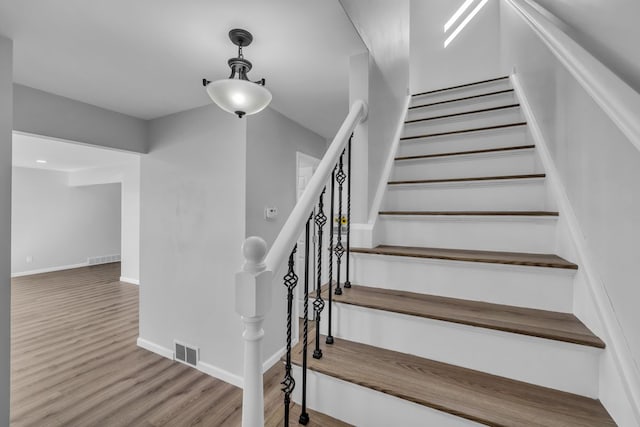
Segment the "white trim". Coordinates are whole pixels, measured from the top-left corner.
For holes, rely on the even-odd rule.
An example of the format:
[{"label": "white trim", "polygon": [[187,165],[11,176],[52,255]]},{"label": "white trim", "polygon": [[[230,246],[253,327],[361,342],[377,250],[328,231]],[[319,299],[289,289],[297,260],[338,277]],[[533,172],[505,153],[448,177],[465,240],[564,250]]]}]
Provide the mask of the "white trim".
[{"label": "white trim", "polygon": [[307,220],[327,182],[338,160],[357,125],[367,118],[367,105],[363,100],[358,100],[353,103],[347,116],[341,126],[300,198],[287,219],[264,259],[267,271],[277,271],[287,258],[296,242]]},{"label": "white trim", "polygon": [[412,96],[408,95],[405,100],[403,113],[400,115],[400,119],[394,135],[388,157],[381,175],[376,193],[369,213],[368,222],[374,225],[378,215],[391,173],[392,173],[395,160],[395,156],[400,142],[400,138],[404,128],[404,123],[407,117],[409,104]]},{"label": "white trim", "polygon": [[263,373],[265,373],[272,367],[277,363],[278,363],[285,353],[287,349],[283,347],[275,353],[263,363]]},{"label": "white trim", "polygon": [[164,347],[142,338],[138,337],[136,342],[137,346],[171,360],[174,360],[174,356],[173,351]]},{"label": "white trim", "polygon": [[[230,372],[207,363],[206,362],[198,361],[195,367],[199,371],[216,378],[238,387],[242,389],[243,383],[243,378]],[[171,360],[175,361],[174,354],[172,350],[147,340],[139,337],[137,339],[137,346]],[[176,363],[180,363],[178,360]]]},{"label": "white trim", "polygon": [[243,387],[243,378],[238,375],[234,374],[230,372],[205,362],[198,361],[197,364],[196,369],[206,374],[226,382],[242,389]]},{"label": "white trim", "polygon": [[120,276],[119,281],[136,285],[140,285],[140,283],[139,279],[128,278],[123,276]]},{"label": "white trim", "polygon": [[634,364],[631,351],[617,318],[604,284],[596,272],[577,218],[560,177],[540,128],[517,75],[513,74],[511,79],[516,95],[520,102],[522,111],[526,119],[546,174],[550,189],[556,199],[561,217],[566,221],[569,232],[576,249],[577,262],[584,273],[587,284],[597,310],[597,314],[602,323],[606,337],[607,351],[611,351],[619,376],[627,394],[637,420],[640,421],[640,378]]},{"label": "white trim", "polygon": [[50,267],[20,272],[10,274],[12,278],[25,276],[46,273],[66,270],[80,268],[89,266],[90,265],[86,262],[83,263],[68,265],[54,267]]},{"label": "white trim", "polygon": [[637,115],[640,110],[640,95],[620,78],[542,14],[538,9],[550,13],[531,0],[504,0],[521,16],[577,81],[632,143],[640,151],[640,123],[637,119]]}]

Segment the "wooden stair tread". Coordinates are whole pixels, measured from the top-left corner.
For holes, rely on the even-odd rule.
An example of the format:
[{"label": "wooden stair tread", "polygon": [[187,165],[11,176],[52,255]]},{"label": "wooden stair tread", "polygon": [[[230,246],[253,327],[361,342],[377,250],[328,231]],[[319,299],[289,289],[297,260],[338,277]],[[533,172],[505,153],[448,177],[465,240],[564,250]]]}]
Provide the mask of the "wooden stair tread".
[{"label": "wooden stair tread", "polygon": [[381,245],[374,248],[359,248],[353,247],[349,249],[353,253],[376,254],[380,255],[397,256],[447,260],[489,263],[567,269],[577,270],[578,266],[556,255],[550,254],[536,254],[513,252],[490,251],[459,249],[447,249],[439,248]]},{"label": "wooden stair tread", "polygon": [[555,217],[559,216],[559,212],[543,211],[380,211],[379,215],[394,216],[506,216]]},{"label": "wooden stair tread", "polygon": [[418,119],[410,120],[403,122],[406,124],[410,124],[428,121],[456,117],[476,114],[495,111],[520,107],[520,104],[509,104],[509,105],[473,110],[462,112],[436,116]]},{"label": "wooden stair tread", "polygon": [[[599,348],[604,348],[605,344],[572,314],[475,301],[386,289],[369,287],[352,284],[352,288],[344,289],[342,295],[333,295],[333,301],[341,303],[432,319],[548,339]],[[325,285],[325,297],[328,289]]]},{"label": "wooden stair tread", "polygon": [[408,160],[424,159],[445,157],[456,156],[469,155],[490,153],[501,152],[505,152],[531,149],[535,148],[535,145],[522,145],[520,146],[516,146],[496,148],[489,149],[475,150],[452,152],[433,154],[422,155],[408,156],[397,157],[393,160],[397,161]]},{"label": "wooden stair tread", "polygon": [[516,127],[524,126],[528,123],[524,122],[517,122],[513,123],[474,128],[458,130],[418,135],[400,138],[401,141],[406,141],[411,140],[420,139],[453,135],[476,132],[495,130]]},{"label": "wooden stair tread", "polygon": [[545,178],[546,174],[524,174],[522,175],[514,175],[492,176],[477,177],[457,178],[436,179],[416,180],[390,181],[387,183],[390,185],[423,184],[442,183],[464,182],[483,181],[506,180],[529,179],[536,179]]},{"label": "wooden stair tread", "polygon": [[[323,357],[318,360],[308,357],[308,365],[311,370],[403,399],[468,419],[494,426],[530,426],[549,427],[592,426],[603,427],[616,425],[601,403],[597,400],[509,379],[397,352],[335,338],[334,345],[323,345]],[[301,365],[303,344],[299,343],[292,351],[292,360],[296,365]],[[308,345],[311,353],[315,344],[313,338]]]},{"label": "wooden stair tread", "polygon": [[496,95],[507,93],[513,93],[515,89],[506,89],[504,90],[495,91],[476,95],[475,95],[436,102],[416,106],[412,106],[408,108],[409,110],[414,109],[427,107],[444,104],[462,101],[479,98]]},{"label": "wooden stair tread", "polygon": [[509,76],[500,76],[502,77],[493,78],[480,81],[463,84],[458,85],[445,88],[442,88],[428,91],[414,94],[412,96],[414,97],[427,95],[457,89],[488,83],[502,80],[509,79]]}]

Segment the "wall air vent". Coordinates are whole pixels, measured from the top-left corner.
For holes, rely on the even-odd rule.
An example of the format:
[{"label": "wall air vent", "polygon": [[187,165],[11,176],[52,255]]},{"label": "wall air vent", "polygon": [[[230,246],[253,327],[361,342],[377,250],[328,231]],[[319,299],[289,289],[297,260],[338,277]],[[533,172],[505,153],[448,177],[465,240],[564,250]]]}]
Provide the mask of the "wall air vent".
[{"label": "wall air vent", "polygon": [[121,261],[121,257],[118,253],[117,255],[107,255],[103,256],[91,257],[87,259],[87,264],[90,265],[96,265],[116,262],[120,262]]},{"label": "wall air vent", "polygon": [[178,361],[187,365],[195,367],[199,359],[199,348],[187,345],[178,341],[174,341],[174,360]]}]

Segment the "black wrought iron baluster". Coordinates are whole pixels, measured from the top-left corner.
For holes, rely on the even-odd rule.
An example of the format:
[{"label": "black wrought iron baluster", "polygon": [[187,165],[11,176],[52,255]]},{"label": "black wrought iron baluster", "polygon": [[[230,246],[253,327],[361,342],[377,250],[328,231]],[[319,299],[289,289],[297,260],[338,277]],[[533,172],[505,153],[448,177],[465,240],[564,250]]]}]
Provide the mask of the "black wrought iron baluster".
[{"label": "black wrought iron baluster", "polygon": [[321,314],[325,305],[321,295],[322,279],[322,255],[323,233],[323,229],[327,221],[327,217],[324,213],[324,207],[323,200],[326,189],[326,186],[319,197],[318,210],[315,217],[315,221],[318,231],[317,257],[316,286],[316,297],[313,303],[316,327],[315,334],[315,347],[313,356],[316,360],[322,358],[322,351],[320,347],[320,330]]},{"label": "black wrought iron baluster", "polygon": [[337,278],[335,292],[336,295],[342,295],[342,290],[340,281],[341,273],[341,260],[345,250],[342,241],[342,216],[343,194],[343,185],[346,178],[343,161],[345,152],[344,149],[339,160],[338,171],[336,175],[336,180],[338,183],[338,232],[336,245],[334,250],[336,255],[336,262]]},{"label": "black wrought iron baluster", "polygon": [[287,288],[287,321],[286,351],[285,376],[281,384],[283,385],[282,390],[284,393],[284,426],[289,427],[289,414],[291,398],[291,394],[295,387],[295,381],[291,373],[291,356],[292,332],[293,292],[298,282],[298,277],[294,270],[294,257],[297,248],[297,244],[293,249],[289,257],[288,266],[288,271],[284,277],[284,284]]},{"label": "black wrought iron baluster", "polygon": [[[333,222],[330,225],[329,252],[328,277],[329,280],[328,285],[328,334],[326,338],[326,344],[334,344],[334,339],[332,335],[332,304],[333,282],[333,234],[334,236],[333,227]],[[331,199],[330,204],[330,217],[332,222],[334,219],[334,211],[335,181],[336,167],[332,170],[331,181],[331,186],[330,195]]]},{"label": "black wrought iron baluster", "polygon": [[303,322],[304,326],[303,335],[303,349],[302,372],[302,398],[301,413],[299,419],[299,424],[306,425],[309,421],[309,415],[306,410],[307,408],[306,402],[307,392],[307,358],[308,334],[309,296],[309,264],[310,242],[310,224],[313,216],[313,212],[307,220],[305,230],[304,282],[304,302],[303,306],[304,318]]},{"label": "black wrought iron baluster", "polygon": [[351,288],[350,275],[350,236],[351,214],[351,180],[352,176],[351,155],[351,146],[353,134],[351,134],[348,144],[347,150],[347,174],[348,172],[347,181],[347,219],[346,252],[346,274],[344,286],[346,288]]}]

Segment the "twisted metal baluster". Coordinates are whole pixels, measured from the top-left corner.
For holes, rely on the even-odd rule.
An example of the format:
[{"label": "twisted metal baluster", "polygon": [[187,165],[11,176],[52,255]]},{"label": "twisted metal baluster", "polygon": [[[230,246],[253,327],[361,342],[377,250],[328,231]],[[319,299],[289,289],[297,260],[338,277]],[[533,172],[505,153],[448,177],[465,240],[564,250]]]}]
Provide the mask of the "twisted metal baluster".
[{"label": "twisted metal baluster", "polygon": [[288,264],[288,271],[284,277],[284,284],[287,288],[287,326],[286,349],[285,376],[281,384],[283,385],[282,390],[284,393],[284,426],[289,427],[289,414],[291,398],[291,394],[295,387],[295,381],[291,373],[291,355],[292,333],[292,319],[293,297],[293,293],[298,281],[298,277],[294,271],[294,254],[296,253],[297,245],[295,245],[289,257]]},{"label": "twisted metal baluster", "polygon": [[[334,344],[334,339],[332,335],[332,308],[333,274],[333,224],[331,223],[330,229],[329,250],[329,255],[328,276],[329,280],[328,287],[328,334],[326,338],[326,344]],[[334,189],[335,183],[336,166],[332,171],[331,182],[331,189],[330,194],[331,198],[330,207],[330,214],[331,222],[334,218],[334,199],[335,193]]]},{"label": "twisted metal baluster", "polygon": [[353,134],[351,134],[348,144],[347,167],[348,172],[347,189],[347,233],[346,240],[347,244],[346,255],[346,275],[345,279],[344,288],[351,288],[350,275],[350,236],[351,214],[351,179],[352,175],[351,162],[351,145]]},{"label": "twisted metal baluster", "polygon": [[321,314],[325,305],[321,295],[322,254],[323,228],[327,221],[327,218],[323,211],[324,207],[323,200],[326,189],[326,185],[319,198],[318,211],[315,217],[315,223],[318,229],[317,265],[316,280],[316,297],[313,304],[316,324],[315,337],[315,347],[313,355],[313,358],[318,359],[322,358],[323,353],[320,347],[320,330]]},{"label": "twisted metal baluster", "polygon": [[341,268],[341,260],[345,251],[342,242],[342,208],[343,202],[342,198],[343,190],[343,185],[346,178],[343,162],[345,151],[344,149],[339,160],[338,171],[336,175],[336,179],[338,183],[338,233],[337,242],[334,250],[336,255],[337,268],[337,280],[335,292],[336,295],[342,295],[342,290],[340,282]]},{"label": "twisted metal baluster", "polygon": [[302,374],[302,398],[301,413],[299,419],[299,424],[306,425],[309,421],[309,415],[307,412],[307,406],[306,402],[307,398],[307,361],[308,357],[307,353],[308,339],[309,289],[309,272],[310,232],[310,225],[313,214],[312,212],[306,223],[305,232],[305,250],[304,283],[304,314],[303,351]]}]

